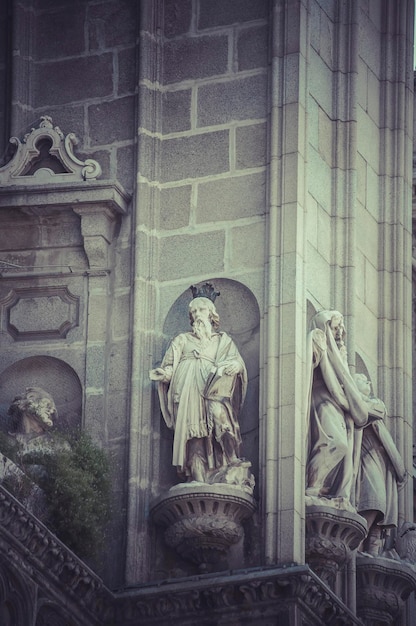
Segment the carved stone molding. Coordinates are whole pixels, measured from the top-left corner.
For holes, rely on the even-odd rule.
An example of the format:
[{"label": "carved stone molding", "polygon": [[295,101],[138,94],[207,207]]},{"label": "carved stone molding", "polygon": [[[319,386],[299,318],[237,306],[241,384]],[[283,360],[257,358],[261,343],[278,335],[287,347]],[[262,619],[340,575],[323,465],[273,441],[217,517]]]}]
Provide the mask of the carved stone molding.
[{"label": "carved stone molding", "polygon": [[5,327],[9,335],[16,340],[37,340],[64,339],[70,330],[78,325],[79,317],[79,297],[71,294],[67,287],[48,287],[21,288],[13,289],[0,303],[5,319]]},{"label": "carved stone molding", "polygon": [[314,571],[333,589],[337,572],[342,569],[352,551],[357,548],[366,535],[367,527],[365,519],[351,511],[338,509],[324,506],[312,505],[306,507],[306,560]]},{"label": "carved stone molding", "polygon": [[252,626],[264,623],[283,624],[298,624],[313,626],[358,626],[362,624],[349,610],[307,566],[294,566],[256,568],[212,576],[203,575],[186,580],[166,581],[129,592],[118,594],[115,599],[117,623],[129,626],[156,624],[160,626],[194,626],[199,623],[219,624],[232,626],[242,623]]},{"label": "carved stone molding", "polygon": [[153,521],[166,528],[164,536],[166,543],[175,549],[184,558],[202,566],[208,563],[216,563],[227,551],[230,546],[238,542],[243,534],[242,521],[254,513],[256,507],[253,497],[238,487],[220,484],[210,485],[189,483],[173,487],[170,491],[163,495],[153,504],[151,512]]},{"label": "carved stone molding", "polygon": [[405,603],[411,592],[416,590],[416,569],[407,563],[382,557],[371,557],[364,554],[359,554],[356,561],[357,575],[357,613],[367,626],[382,624],[390,625],[396,622]]},{"label": "carved stone molding", "polygon": [[30,133],[26,134],[22,141],[15,137],[10,138],[10,143],[16,146],[16,151],[12,159],[0,169],[0,185],[15,184],[27,185],[44,184],[49,182],[66,181],[93,180],[101,175],[101,168],[98,162],[92,159],[82,160],[75,156],[73,149],[77,144],[78,140],[73,132],[65,136],[59,127],[53,125],[51,116],[41,116],[41,121],[38,128],[32,128]]}]

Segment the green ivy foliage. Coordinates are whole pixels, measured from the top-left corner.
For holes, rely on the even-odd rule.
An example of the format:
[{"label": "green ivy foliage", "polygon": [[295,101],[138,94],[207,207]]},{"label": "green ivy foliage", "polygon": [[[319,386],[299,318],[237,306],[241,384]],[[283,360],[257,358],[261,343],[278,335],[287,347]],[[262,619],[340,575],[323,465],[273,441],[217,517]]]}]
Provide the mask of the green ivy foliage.
[{"label": "green ivy foliage", "polygon": [[[39,452],[21,457],[18,448],[5,437],[0,437],[0,450],[19,465],[26,474],[44,490],[46,498],[46,515],[44,522],[53,533],[81,558],[96,558],[104,544],[105,527],[111,516],[111,484],[108,458],[104,451],[97,447],[86,433],[77,433],[63,438],[70,443],[70,448],[58,445],[55,452]],[[39,467],[43,467],[45,471],[39,472]],[[19,492],[14,494],[19,499]],[[11,485],[5,485],[9,490]],[[58,440],[59,436],[54,435]]]}]

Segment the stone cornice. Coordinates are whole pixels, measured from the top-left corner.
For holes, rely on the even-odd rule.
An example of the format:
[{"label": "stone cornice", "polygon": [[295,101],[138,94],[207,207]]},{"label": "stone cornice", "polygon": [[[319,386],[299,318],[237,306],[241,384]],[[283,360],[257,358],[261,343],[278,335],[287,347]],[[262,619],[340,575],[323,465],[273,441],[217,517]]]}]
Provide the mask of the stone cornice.
[{"label": "stone cornice", "polygon": [[221,623],[233,623],[242,614],[253,623],[260,623],[262,619],[275,617],[284,614],[296,605],[301,612],[304,624],[319,625],[329,625],[333,624],[349,626],[362,624],[315,574],[306,566],[291,565],[287,567],[256,568],[222,574],[210,575],[180,580],[174,582],[166,581],[157,585],[147,586],[119,594],[115,597],[116,613],[118,618],[123,626],[132,626],[136,624],[158,624],[158,626],[176,624],[187,625],[196,624],[208,615],[213,618],[221,616]]},{"label": "stone cornice", "polygon": [[91,180],[80,182],[65,182],[57,183],[51,182],[46,185],[29,187],[17,185],[0,187],[0,209],[26,208],[35,210],[39,207],[75,208],[103,206],[121,215],[126,213],[130,199],[129,195],[117,181],[109,180],[101,181]]}]

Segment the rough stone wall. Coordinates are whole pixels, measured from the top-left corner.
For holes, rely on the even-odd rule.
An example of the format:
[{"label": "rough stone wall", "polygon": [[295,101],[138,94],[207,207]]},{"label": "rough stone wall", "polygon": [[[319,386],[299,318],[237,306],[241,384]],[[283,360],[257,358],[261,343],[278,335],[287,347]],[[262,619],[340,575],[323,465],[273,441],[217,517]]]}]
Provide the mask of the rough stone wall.
[{"label": "rough stone wall", "polygon": [[[259,275],[264,261],[264,231],[266,158],[267,34],[267,1],[231,3],[226,9],[221,2],[179,3],[165,2],[163,32],[159,41],[161,64],[153,78],[142,75],[143,103],[149,117],[142,126],[140,138],[142,155],[156,154],[158,158],[156,172],[154,160],[143,158],[139,164],[140,175],[155,187],[159,243],[159,278],[164,287],[216,275],[243,277],[258,291],[260,287]],[[163,306],[163,314],[172,303],[170,294]]]},{"label": "rough stone wall", "polygon": [[[104,170],[101,179],[118,180],[131,194],[135,179],[135,158],[137,70],[138,3],[120,0],[86,2],[23,0],[13,3],[13,77],[10,112],[11,126],[7,132],[20,138],[44,115],[49,115],[65,134],[73,132],[80,141],[74,150],[79,158],[95,158]],[[109,255],[110,264],[108,278],[87,276],[70,279],[49,278],[50,285],[69,280],[80,301],[80,325],[62,342],[42,342],[42,354],[51,354],[72,366],[79,376],[84,392],[84,426],[110,454],[114,481],[114,523],[109,533],[108,548],[100,568],[110,585],[118,585],[123,578],[128,446],[129,396],[131,264],[131,215],[127,214],[123,220]],[[60,219],[50,213],[47,217],[3,216],[4,233],[10,233],[2,248],[8,259],[11,255],[24,265],[71,264],[85,268],[85,253],[75,262],[72,241],[82,246],[79,217],[63,210]],[[39,354],[39,342],[26,343],[15,350],[14,360]],[[28,283],[44,286],[48,281],[34,276]],[[93,319],[88,319],[87,306],[101,313]],[[4,78],[0,60],[0,82]]]}]

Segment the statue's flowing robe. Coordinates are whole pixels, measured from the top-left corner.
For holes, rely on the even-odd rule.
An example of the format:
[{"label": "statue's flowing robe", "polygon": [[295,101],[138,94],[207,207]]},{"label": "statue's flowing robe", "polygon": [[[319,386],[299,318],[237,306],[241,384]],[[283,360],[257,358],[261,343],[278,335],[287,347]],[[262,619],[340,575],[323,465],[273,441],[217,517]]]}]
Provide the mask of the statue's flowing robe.
[{"label": "statue's flowing robe", "polygon": [[[237,416],[245,398],[247,383],[247,372],[243,361],[234,342],[227,334],[222,332],[215,334],[211,340],[217,342],[216,354],[202,348],[193,333],[182,333],[173,339],[160,366],[171,373],[170,381],[159,383],[158,388],[161,410],[167,426],[174,429],[172,464],[176,466],[179,472],[187,474],[187,442],[193,438],[206,439],[210,451],[213,441],[221,434],[216,432],[209,406],[210,402],[221,402],[227,416],[225,427],[234,439],[237,453],[241,442],[241,436]],[[237,361],[240,366],[240,373],[235,376],[229,376],[222,373],[228,364]],[[216,465],[214,455],[208,451],[206,460],[209,469],[214,469]]]},{"label": "statue's flowing robe", "polygon": [[405,469],[403,461],[385,424],[380,418],[372,421],[364,428],[362,440],[360,471],[358,479],[358,512],[371,511],[378,511],[376,522],[379,525],[385,527],[395,527],[398,523],[398,484],[405,479]]},{"label": "statue's flowing robe", "polygon": [[307,426],[308,438],[306,493],[312,495],[344,498],[353,501],[354,469],[354,429],[364,427],[368,418],[367,407],[352,377],[347,364],[338,347],[329,325],[335,311],[324,311],[314,317],[314,326],[308,337],[308,344],[309,385],[307,403],[308,422]]}]

